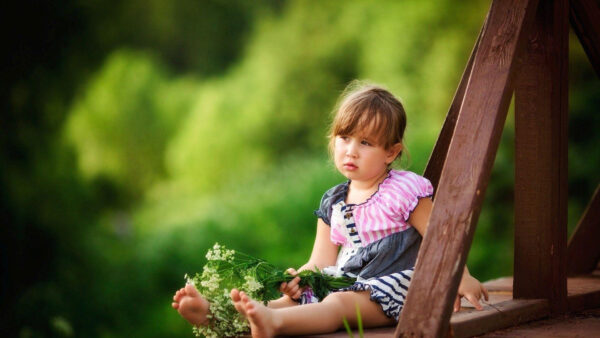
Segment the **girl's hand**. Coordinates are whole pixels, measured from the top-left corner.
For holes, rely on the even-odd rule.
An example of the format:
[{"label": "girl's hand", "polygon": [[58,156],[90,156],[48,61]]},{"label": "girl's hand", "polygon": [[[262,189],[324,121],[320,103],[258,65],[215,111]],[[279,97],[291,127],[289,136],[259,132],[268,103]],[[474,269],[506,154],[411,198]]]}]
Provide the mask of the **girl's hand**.
[{"label": "girl's hand", "polygon": [[[300,277],[296,277],[289,282],[283,282],[280,286],[280,291],[292,299],[296,300],[300,298],[303,290],[299,287]],[[290,268],[285,271],[295,277],[298,273],[294,268]]]},{"label": "girl's hand", "polygon": [[479,302],[483,294],[484,299],[487,301],[489,297],[487,289],[476,279],[470,275],[466,269],[465,270],[459,286],[457,297],[454,304],[454,312],[459,311],[460,307],[460,300],[463,296],[478,310],[482,310],[483,308]]}]

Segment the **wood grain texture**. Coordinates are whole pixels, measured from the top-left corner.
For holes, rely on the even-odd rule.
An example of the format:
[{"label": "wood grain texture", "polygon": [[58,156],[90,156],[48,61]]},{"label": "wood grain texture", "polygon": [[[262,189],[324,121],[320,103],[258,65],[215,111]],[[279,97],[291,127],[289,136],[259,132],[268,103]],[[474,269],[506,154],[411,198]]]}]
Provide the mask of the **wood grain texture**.
[{"label": "wood grain texture", "polygon": [[522,63],[515,81],[515,227],[514,281],[513,292],[515,298],[544,298],[549,300],[553,313],[565,312],[567,305],[566,262],[567,214],[567,192],[568,64],[568,4],[566,0],[540,1],[535,19],[528,32],[526,46],[522,55]]},{"label": "wood grain texture", "polygon": [[570,14],[570,22],[597,75],[600,77],[600,9],[596,0],[569,0]]},{"label": "wood grain texture", "polygon": [[492,306],[485,306],[483,311],[476,310],[466,311],[452,317],[451,324],[451,332],[453,337],[470,337],[497,330],[546,317],[550,314],[548,301],[544,299],[532,299],[530,300],[509,300]]},{"label": "wood grain texture", "polygon": [[523,39],[523,27],[533,19],[538,1],[498,0],[492,3],[485,28],[473,64],[471,74],[442,173],[427,232],[424,238],[417,261],[416,269],[406,303],[396,330],[396,336],[443,336],[447,333],[453,303],[471,242],[505,119],[512,92],[511,78],[520,43]]},{"label": "wood grain texture", "polygon": [[573,312],[596,308],[600,308],[600,275],[587,275],[568,278],[568,309]]},{"label": "wood grain texture", "polygon": [[568,275],[586,274],[592,272],[597,265],[600,259],[600,186],[598,186],[593,196],[569,241],[567,251]]},{"label": "wood grain texture", "polygon": [[591,310],[576,314],[571,314],[567,316],[561,316],[519,325],[519,326],[489,333],[480,337],[483,338],[553,338],[592,337],[597,336],[600,331],[600,310]]},{"label": "wood grain texture", "polygon": [[487,15],[483,24],[462,76],[459,84],[439,135],[428,162],[423,176],[429,179],[434,188],[434,198],[437,191],[438,184],[441,176],[442,170],[452,138],[462,103],[464,99],[464,95],[471,73],[474,58],[477,52],[478,46],[487,21]]}]

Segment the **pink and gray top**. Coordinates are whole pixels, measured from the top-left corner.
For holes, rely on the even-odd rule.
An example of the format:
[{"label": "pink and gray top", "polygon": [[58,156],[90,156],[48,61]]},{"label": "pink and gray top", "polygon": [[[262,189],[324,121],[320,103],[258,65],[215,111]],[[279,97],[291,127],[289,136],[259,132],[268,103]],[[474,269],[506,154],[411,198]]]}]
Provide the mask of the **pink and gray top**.
[{"label": "pink and gray top", "polygon": [[[404,171],[390,170],[388,175],[380,185],[377,191],[365,202],[353,206],[353,214],[359,239],[364,246],[397,232],[403,231],[412,226],[408,222],[411,213],[417,205],[420,198],[433,196],[433,188],[430,182],[425,178],[412,172]],[[325,193],[321,201],[320,208],[314,213],[326,223],[331,226],[331,240],[334,244],[349,246],[344,235],[344,226],[336,214],[341,211],[341,207],[345,205],[345,200],[350,182],[348,181],[332,188]]]},{"label": "pink and gray top", "polygon": [[327,191],[322,197],[319,209],[314,213],[327,224],[331,226],[330,239],[335,244],[343,246],[352,257],[345,265],[343,270],[359,275],[364,278],[383,275],[413,267],[416,259],[421,240],[421,236],[408,222],[411,212],[416,208],[420,198],[430,197],[433,193],[433,188],[430,182],[425,178],[412,172],[404,171],[390,170],[387,176],[372,196],[364,202],[359,204],[345,204],[349,185],[349,181],[337,185]]}]

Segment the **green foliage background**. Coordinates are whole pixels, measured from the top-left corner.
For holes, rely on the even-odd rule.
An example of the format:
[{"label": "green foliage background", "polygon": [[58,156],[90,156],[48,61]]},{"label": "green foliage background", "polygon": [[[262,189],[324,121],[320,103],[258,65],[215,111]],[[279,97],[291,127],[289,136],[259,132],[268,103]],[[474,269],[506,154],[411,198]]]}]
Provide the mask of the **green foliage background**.
[{"label": "green foliage background", "polygon": [[[455,2],[451,1],[261,1],[70,1],[58,3],[20,3],[4,15],[13,29],[5,38],[12,51],[3,64],[2,164],[1,168],[2,247],[2,335],[24,337],[61,336],[186,336],[192,330],[170,307],[171,294],[184,283],[183,275],[201,270],[205,251],[216,241],[265,259],[281,267],[302,265],[310,254],[316,221],[312,213],[326,189],[343,180],[328,160],[325,137],[334,103],[346,84],[357,77],[383,84],[402,99],[409,115],[406,142],[411,155],[400,166],[422,173],[489,5],[488,1]],[[598,113],[599,84],[576,39],[572,37],[570,63],[569,226],[572,230],[599,180]],[[482,280],[512,274],[513,127],[510,113],[468,261],[471,272]]]}]

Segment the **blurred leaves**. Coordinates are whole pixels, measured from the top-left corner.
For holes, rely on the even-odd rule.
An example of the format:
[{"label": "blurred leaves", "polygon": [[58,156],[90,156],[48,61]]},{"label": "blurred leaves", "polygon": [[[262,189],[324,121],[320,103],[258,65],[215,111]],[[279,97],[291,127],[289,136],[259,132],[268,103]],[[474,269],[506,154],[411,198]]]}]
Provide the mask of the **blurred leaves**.
[{"label": "blurred leaves", "polygon": [[163,67],[158,61],[144,53],[125,50],[121,50],[109,56],[104,66],[92,80],[80,99],[76,101],[70,113],[66,126],[67,135],[77,151],[81,171],[86,177],[104,176],[109,177],[138,196],[165,174],[163,159],[167,142],[179,125],[183,115],[190,109],[192,98],[196,93],[195,83],[190,80],[169,80]]}]

